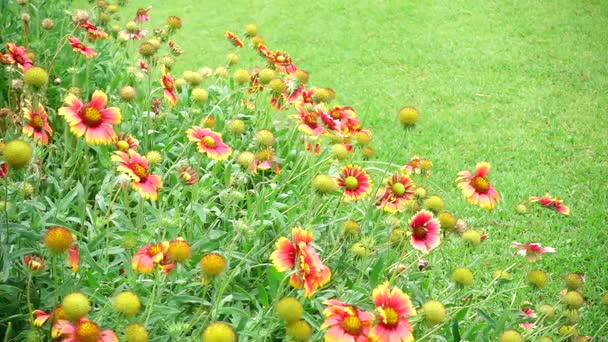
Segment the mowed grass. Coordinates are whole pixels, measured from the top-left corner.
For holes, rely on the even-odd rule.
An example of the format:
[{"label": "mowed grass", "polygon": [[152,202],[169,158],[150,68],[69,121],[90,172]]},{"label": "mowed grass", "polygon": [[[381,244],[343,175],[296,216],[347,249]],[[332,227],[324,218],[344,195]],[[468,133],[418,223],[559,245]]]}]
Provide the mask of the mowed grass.
[{"label": "mowed grass", "polygon": [[[608,288],[606,243],[608,239],[606,226],[608,197],[608,62],[608,3],[600,1],[425,1],[329,2],[203,1],[176,0],[172,1],[131,1],[131,9],[152,5],[151,15],[155,25],[160,25],[169,14],[183,18],[184,27],[173,39],[185,50],[173,72],[224,65],[226,52],[234,50],[225,40],[224,31],[230,30],[240,34],[247,23],[256,23],[269,48],[287,50],[299,67],[310,72],[312,85],[330,87],[336,90],[339,104],[354,106],[365,126],[374,132],[373,146],[379,160],[402,164],[415,154],[433,159],[434,168],[428,184],[432,192],[445,196],[447,209],[466,220],[470,226],[488,233],[488,239],[471,256],[457,240],[446,251],[446,265],[433,265],[433,277],[447,284],[450,272],[456,266],[470,262],[480,281],[490,279],[492,271],[519,261],[512,271],[515,280],[521,282],[529,268],[542,268],[550,274],[551,284],[543,290],[522,290],[513,304],[510,298],[492,305],[518,306],[528,301],[534,305],[557,302],[563,276],[569,272],[581,272],[587,280],[582,291],[588,300],[579,327],[580,333],[606,337],[606,312],[599,301]],[[490,179],[503,198],[492,214],[468,205],[453,182],[459,170],[474,169],[475,163],[484,160],[492,164]],[[527,268],[522,260],[512,259],[511,241],[527,242],[533,241],[557,248],[558,252]],[[533,205],[527,215],[516,215],[515,206],[533,196],[547,193],[564,199],[573,211],[569,217]],[[405,105],[418,107],[422,119],[413,131],[404,131],[396,123],[396,112]],[[252,51],[242,51],[240,67],[249,68],[262,62]],[[498,313],[502,307],[492,307],[491,312]]]}]

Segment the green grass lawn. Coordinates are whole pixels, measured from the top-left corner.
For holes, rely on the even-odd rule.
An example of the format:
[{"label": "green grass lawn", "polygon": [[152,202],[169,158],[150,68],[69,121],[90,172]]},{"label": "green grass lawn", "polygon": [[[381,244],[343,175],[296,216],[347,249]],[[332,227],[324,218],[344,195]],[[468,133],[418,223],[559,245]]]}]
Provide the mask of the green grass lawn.
[{"label": "green grass lawn", "polygon": [[[169,14],[183,18],[184,28],[173,38],[185,51],[175,68],[175,74],[205,66],[216,67],[225,63],[225,55],[231,49],[224,36],[226,29],[240,33],[247,23],[256,23],[269,48],[287,50],[299,67],[310,72],[312,84],[336,89],[339,104],[354,106],[364,124],[374,132],[373,146],[379,159],[403,164],[414,154],[432,159],[434,166],[429,184],[432,190],[445,196],[448,209],[490,235],[477,252],[483,254],[483,262],[473,267],[482,273],[506,266],[513,251],[511,241],[534,241],[556,248],[557,253],[546,256],[538,265],[550,274],[551,283],[543,292],[532,291],[520,297],[532,303],[555,301],[566,273],[574,271],[584,274],[586,281],[583,291],[588,300],[579,326],[582,334],[608,336],[600,298],[608,289],[606,240],[607,234],[608,174],[608,63],[608,4],[601,1],[425,1],[329,2],[205,1],[175,0],[171,1],[132,1],[130,7],[152,5],[153,23],[160,25]],[[496,210],[490,214],[467,204],[454,183],[457,171],[474,168],[476,162],[484,160],[493,164],[490,179],[503,198]],[[573,211],[569,217],[533,206],[528,215],[515,215],[515,206],[533,195],[541,196],[547,192],[564,199]],[[417,106],[423,117],[413,131],[404,132],[395,122],[396,112],[404,105]],[[448,274],[466,253],[458,245],[446,250],[453,263],[433,270],[438,274]],[[243,52],[240,66],[247,68],[260,61],[252,51]],[[525,269],[514,269],[514,277],[524,277]]]}]

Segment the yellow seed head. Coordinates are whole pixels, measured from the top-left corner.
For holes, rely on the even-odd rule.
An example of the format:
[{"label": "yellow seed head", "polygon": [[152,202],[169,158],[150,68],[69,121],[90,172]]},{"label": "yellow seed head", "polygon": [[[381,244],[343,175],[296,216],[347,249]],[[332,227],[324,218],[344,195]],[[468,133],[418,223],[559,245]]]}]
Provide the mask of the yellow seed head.
[{"label": "yellow seed head", "polygon": [[352,220],[346,220],[343,224],[343,230],[345,234],[352,236],[357,236],[360,232],[360,226],[356,221]]},{"label": "yellow seed head", "polygon": [[268,84],[275,76],[275,72],[271,69],[266,68],[259,71],[258,76],[259,82],[262,84]]},{"label": "yellow seed head", "polygon": [[419,119],[419,115],[418,110],[412,107],[405,107],[400,110],[398,114],[398,119],[401,124],[405,126],[412,126],[416,124]]},{"label": "yellow seed head", "polygon": [[287,334],[293,338],[297,341],[308,341],[312,335],[313,332],[311,327],[306,321],[302,320],[298,320],[290,323],[287,326]]},{"label": "yellow seed head", "polygon": [[202,342],[237,342],[237,337],[235,332],[231,325],[223,322],[216,321],[207,326],[203,332],[202,337]]},{"label": "yellow seed head", "polygon": [[234,72],[233,77],[236,83],[240,85],[242,85],[250,82],[250,75],[248,71],[244,69],[239,69]]},{"label": "yellow seed head", "polygon": [[153,165],[157,165],[161,163],[162,163],[163,159],[162,154],[161,156],[160,152],[152,150],[152,151],[147,152],[145,156],[150,164]]},{"label": "yellow seed head", "polygon": [[66,317],[73,321],[76,321],[81,318],[87,315],[91,308],[88,297],[80,292],[74,292],[64,297],[62,304]]},{"label": "yellow seed head", "polygon": [[24,141],[19,139],[15,139],[5,144],[3,150],[4,160],[8,165],[9,167],[18,169],[27,166],[32,158],[33,150],[30,144]]},{"label": "yellow seed head", "polygon": [[191,258],[192,252],[191,248],[188,243],[184,240],[180,238],[172,240],[169,245],[167,252],[167,256],[169,260],[176,262],[182,262],[186,261]]},{"label": "yellow seed head", "polygon": [[275,143],[275,139],[274,135],[270,130],[266,129],[258,130],[255,134],[255,139],[258,144],[265,147],[269,147],[274,145]]},{"label": "yellow seed head", "polygon": [[137,323],[132,323],[127,325],[124,331],[127,342],[148,342],[148,334],[147,330],[143,324]]},{"label": "yellow seed head", "polygon": [[334,193],[338,189],[338,185],[336,181],[333,177],[327,175],[321,174],[316,176],[313,180],[312,184],[317,193],[322,194],[329,194]]},{"label": "yellow seed head", "polygon": [[567,305],[570,309],[579,309],[584,303],[584,297],[577,291],[568,291],[562,298],[562,302]]},{"label": "yellow seed head", "polygon": [[476,247],[480,244],[481,240],[481,236],[480,233],[474,230],[467,230],[467,231],[463,233],[462,238],[463,241],[468,244],[474,247]]},{"label": "yellow seed head", "polygon": [[48,229],[45,235],[44,242],[45,246],[52,252],[57,253],[61,253],[67,251],[71,247],[74,242],[74,238],[70,231],[66,228],[57,226],[58,227],[52,227]]},{"label": "yellow seed head", "polygon": [[282,94],[280,93],[286,92],[285,91],[287,87],[285,83],[282,79],[275,78],[270,81],[269,84],[270,87],[275,94]]},{"label": "yellow seed head", "polygon": [[499,338],[499,342],[523,342],[524,340],[523,338],[517,331],[513,330],[506,330],[501,334]]},{"label": "yellow seed head", "polygon": [[286,322],[293,322],[298,320],[302,318],[304,310],[302,305],[296,298],[292,297],[284,297],[276,303],[275,307],[275,311],[278,317],[282,320]]},{"label": "yellow seed head", "polygon": [[35,88],[39,88],[47,84],[48,84],[49,78],[48,74],[46,70],[40,67],[32,67],[26,71],[23,77],[23,80],[26,84]]},{"label": "yellow seed head", "polygon": [[199,104],[201,104],[207,102],[208,98],[208,92],[206,89],[200,88],[193,88],[191,97],[193,101]]},{"label": "yellow seed head", "polygon": [[337,159],[341,161],[347,158],[349,154],[349,152],[347,148],[344,144],[335,144],[333,145],[332,146],[332,153],[336,158]]},{"label": "yellow seed head", "polygon": [[139,298],[135,293],[127,291],[120,293],[114,297],[113,302],[113,306],[114,310],[125,315],[125,316],[130,317],[137,315],[140,311],[141,305]]},{"label": "yellow seed head", "polygon": [[237,119],[235,119],[228,122],[228,131],[233,134],[238,135],[240,135],[244,133],[246,128],[245,123],[243,120]]},{"label": "yellow seed head", "polygon": [[445,308],[441,302],[435,300],[431,300],[422,305],[422,310],[427,326],[431,327],[443,322],[446,316],[446,312]]},{"label": "yellow seed head", "polygon": [[258,30],[256,25],[254,24],[247,24],[245,28],[245,33],[247,37],[255,37],[257,34]]},{"label": "yellow seed head", "polygon": [[201,258],[200,262],[201,269],[204,275],[212,277],[217,276],[223,272],[227,267],[227,263],[225,258],[221,255],[217,253],[208,253]]},{"label": "yellow seed head", "polygon": [[576,290],[581,288],[583,284],[583,278],[580,274],[572,272],[572,273],[567,274],[564,279],[566,284],[567,288],[571,290]]},{"label": "yellow seed head", "polygon": [[441,197],[437,196],[430,196],[429,198],[424,201],[424,207],[429,210],[435,212],[433,213],[437,213],[443,210],[445,206],[444,202]]},{"label": "yellow seed head", "polygon": [[470,269],[463,267],[459,268],[457,268],[452,274],[452,280],[456,283],[463,286],[468,286],[472,284],[474,280],[474,278],[473,274]]},{"label": "yellow seed head", "polygon": [[136,98],[137,92],[135,88],[131,86],[124,86],[120,89],[119,93],[121,100],[125,102],[129,102]]},{"label": "yellow seed head", "polygon": [[438,215],[438,219],[440,222],[441,228],[445,230],[451,231],[455,227],[457,219],[452,213],[446,212],[444,212]]},{"label": "yellow seed head", "polygon": [[540,270],[531,270],[527,275],[528,282],[534,286],[538,288],[541,288],[546,286],[548,282],[548,278],[546,273],[544,271]]}]

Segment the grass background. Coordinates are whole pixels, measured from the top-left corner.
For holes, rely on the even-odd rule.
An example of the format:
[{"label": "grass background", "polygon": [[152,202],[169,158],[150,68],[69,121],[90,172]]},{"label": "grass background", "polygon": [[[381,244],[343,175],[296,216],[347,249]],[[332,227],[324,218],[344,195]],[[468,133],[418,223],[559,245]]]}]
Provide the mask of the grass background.
[{"label": "grass background", "polygon": [[[173,38],[185,51],[175,68],[175,73],[207,66],[214,67],[225,64],[225,55],[231,49],[224,36],[226,30],[241,33],[247,23],[256,23],[269,48],[287,50],[299,67],[310,72],[312,84],[336,89],[339,104],[354,106],[363,123],[375,133],[373,145],[379,159],[402,164],[415,154],[433,159],[432,188],[444,196],[449,210],[466,219],[472,227],[489,232],[489,238],[478,251],[484,254],[483,271],[504,267],[512,241],[536,241],[556,248],[557,254],[546,256],[537,266],[549,272],[552,282],[543,293],[531,291],[523,297],[534,304],[556,300],[558,291],[563,287],[562,277],[571,270],[584,274],[586,281],[583,291],[588,300],[580,326],[581,333],[605,337],[608,332],[602,324],[606,319],[600,303],[601,295],[608,290],[606,231],[608,195],[608,62],[608,3],[600,1],[446,1],[305,1],[174,1],[130,1],[130,9],[152,5],[153,25],[161,25],[169,14],[183,18],[184,28]],[[493,164],[490,179],[503,197],[496,211],[490,214],[468,205],[454,184],[457,171],[473,168],[482,159]],[[515,215],[515,206],[533,195],[543,195],[547,192],[564,199],[573,211],[569,217],[533,206],[529,215]],[[421,121],[413,131],[405,132],[395,124],[395,114],[404,105],[413,105],[421,111]],[[248,68],[261,62],[252,51],[243,52],[240,66]],[[523,277],[526,270],[514,270]]]}]

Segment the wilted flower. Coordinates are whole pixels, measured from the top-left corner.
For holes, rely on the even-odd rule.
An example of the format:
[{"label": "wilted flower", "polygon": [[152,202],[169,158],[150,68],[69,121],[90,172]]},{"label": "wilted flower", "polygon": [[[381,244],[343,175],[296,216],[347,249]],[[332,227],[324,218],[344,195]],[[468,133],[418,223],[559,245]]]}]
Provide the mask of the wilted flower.
[{"label": "wilted flower", "polygon": [[542,257],[542,254],[549,253],[554,253],[555,249],[551,247],[543,247],[538,243],[531,242],[526,244],[524,244],[517,242],[513,242],[512,246],[520,249],[515,253],[527,257],[530,262],[534,262],[538,260]]},{"label": "wilted flower", "polygon": [[181,167],[179,173],[179,177],[182,182],[187,185],[192,185],[197,183],[198,181],[198,175],[195,169],[194,169],[190,166],[185,166]]},{"label": "wilted flower", "polygon": [[94,57],[97,53],[93,49],[81,43],[81,42],[78,38],[72,37],[68,37],[67,39],[71,45],[74,52],[78,52],[85,56],[87,58]]},{"label": "wilted flower", "polygon": [[537,318],[537,315],[533,309],[529,307],[525,307],[521,309],[522,314],[519,315],[526,319],[526,322],[518,324],[521,328],[528,330],[526,329],[531,329],[535,324],[529,320]]},{"label": "wilted flower", "polygon": [[244,44],[243,43],[235,34],[229,31],[228,30],[225,34],[228,39],[237,47],[242,48]]},{"label": "wilted flower", "polygon": [[137,22],[137,21],[142,22],[148,21],[150,20],[150,16],[148,14],[152,7],[150,6],[146,8],[138,8],[136,14],[135,18],[133,20]]},{"label": "wilted flower", "polygon": [[46,266],[46,264],[45,260],[41,257],[34,255],[28,254],[23,257],[23,261],[24,263],[30,270],[35,272],[44,270]]},{"label": "wilted flower", "polygon": [[164,97],[170,102],[171,106],[175,106],[177,102],[177,97],[175,93],[175,86],[173,77],[169,73],[164,65],[162,67],[162,73],[163,75],[161,80],[161,84],[164,90]]},{"label": "wilted flower", "polygon": [[552,197],[548,194],[544,195],[546,196],[540,197],[533,196],[528,199],[532,202],[537,202],[547,208],[553,209],[565,215],[570,215],[570,210],[568,206],[562,205],[563,201],[555,197]]}]

